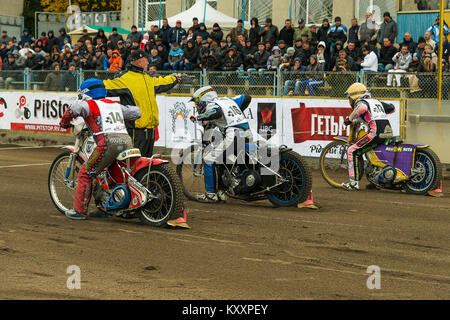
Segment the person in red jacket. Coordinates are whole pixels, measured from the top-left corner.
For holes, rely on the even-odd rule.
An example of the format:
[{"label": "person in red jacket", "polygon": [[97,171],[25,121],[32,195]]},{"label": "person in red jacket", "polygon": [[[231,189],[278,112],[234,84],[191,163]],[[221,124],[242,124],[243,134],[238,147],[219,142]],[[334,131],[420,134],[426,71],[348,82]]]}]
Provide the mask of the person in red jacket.
[{"label": "person in red jacket", "polygon": [[105,99],[107,92],[102,80],[92,78],[83,82],[80,87],[82,94],[86,95],[91,100],[79,100],[72,104],[65,112],[60,122],[60,126],[64,128],[69,128],[73,119],[80,116],[83,117],[87,127],[93,135],[97,146],[85,163],[80,167],[74,200],[74,208],[66,211],[65,213],[68,218],[80,220],[86,218],[89,204],[92,192],[92,182],[94,178],[114,161],[120,152],[128,149],[132,147],[131,139],[126,129],[124,120],[135,120],[141,117],[140,109],[135,106],[124,106],[114,101]]}]

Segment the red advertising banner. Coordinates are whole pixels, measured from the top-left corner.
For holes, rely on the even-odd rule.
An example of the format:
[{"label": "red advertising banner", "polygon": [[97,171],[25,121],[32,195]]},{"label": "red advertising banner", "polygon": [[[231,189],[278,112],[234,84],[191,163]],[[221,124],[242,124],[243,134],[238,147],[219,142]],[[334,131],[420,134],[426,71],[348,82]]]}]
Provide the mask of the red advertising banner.
[{"label": "red advertising banner", "polygon": [[315,107],[307,108],[303,102],[300,102],[300,108],[291,109],[294,143],[301,143],[308,140],[333,140],[334,136],[348,135],[348,128],[344,124],[345,118],[350,115],[352,108]]}]

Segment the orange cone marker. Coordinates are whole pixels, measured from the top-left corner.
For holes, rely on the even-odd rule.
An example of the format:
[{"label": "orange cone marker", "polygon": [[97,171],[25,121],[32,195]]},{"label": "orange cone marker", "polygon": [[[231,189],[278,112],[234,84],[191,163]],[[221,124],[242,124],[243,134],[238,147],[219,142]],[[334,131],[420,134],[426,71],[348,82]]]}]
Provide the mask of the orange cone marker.
[{"label": "orange cone marker", "polygon": [[440,186],[439,188],[432,191],[430,191],[429,190],[428,195],[435,197],[442,197],[443,195],[443,190],[442,179],[440,182]]},{"label": "orange cone marker", "polygon": [[187,223],[187,210],[186,205],[183,210],[183,217],[178,218],[176,219],[167,221],[167,224],[171,226],[176,228],[177,227],[191,229],[191,228]]},{"label": "orange cone marker", "polygon": [[298,208],[303,208],[316,209],[314,210],[320,209],[314,204],[313,197],[313,192],[312,189],[310,195],[309,199],[302,203],[297,205]]}]

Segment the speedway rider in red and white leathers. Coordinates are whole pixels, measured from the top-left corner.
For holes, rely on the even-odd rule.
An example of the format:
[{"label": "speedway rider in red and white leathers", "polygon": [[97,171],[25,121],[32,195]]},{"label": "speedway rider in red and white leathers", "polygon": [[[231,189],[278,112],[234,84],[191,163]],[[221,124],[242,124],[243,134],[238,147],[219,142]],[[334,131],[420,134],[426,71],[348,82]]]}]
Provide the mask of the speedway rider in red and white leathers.
[{"label": "speedway rider in red and white leathers", "polygon": [[363,122],[368,128],[368,133],[348,148],[347,152],[348,160],[348,166],[350,182],[341,184],[347,190],[359,190],[359,179],[357,169],[359,165],[356,161],[359,161],[357,154],[358,150],[369,147],[375,147],[385,141],[385,139],[392,136],[392,128],[382,103],[376,99],[372,99],[367,87],[361,83],[353,83],[348,89],[346,93],[353,111],[345,121],[345,125],[349,125],[353,122]]},{"label": "speedway rider in red and white leathers", "polygon": [[124,106],[114,101],[105,98],[107,93],[103,81],[93,78],[85,81],[81,84],[80,88],[83,98],[92,98],[92,100],[79,100],[72,104],[65,112],[60,122],[60,126],[64,128],[69,128],[73,119],[79,117],[83,117],[87,127],[92,134],[97,145],[90,157],[79,169],[78,180],[75,193],[74,204],[74,209],[67,210],[66,216],[72,219],[85,219],[92,193],[92,181],[103,169],[107,167],[115,160],[119,153],[132,147],[131,139],[126,129],[124,120],[135,120],[141,117],[141,112],[139,108],[135,106]]}]

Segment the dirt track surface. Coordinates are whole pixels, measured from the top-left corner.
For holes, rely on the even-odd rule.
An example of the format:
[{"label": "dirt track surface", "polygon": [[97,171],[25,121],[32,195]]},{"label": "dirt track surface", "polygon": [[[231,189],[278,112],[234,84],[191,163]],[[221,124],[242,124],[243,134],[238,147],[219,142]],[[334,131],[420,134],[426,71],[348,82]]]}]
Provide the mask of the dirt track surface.
[{"label": "dirt track surface", "polygon": [[[158,229],[144,226],[137,220],[109,219],[69,220],[55,209],[49,197],[47,183],[48,170],[53,159],[62,151],[56,148],[11,149],[3,144],[0,152],[0,299],[278,299],[450,299],[450,195],[447,191],[444,198],[435,198],[388,191],[364,191],[353,193],[332,189],[323,181],[318,172],[314,172],[313,186],[315,202],[321,205],[321,210],[273,208],[269,202],[247,203],[233,200],[224,205],[210,205],[189,202],[191,230]],[[81,270],[81,290],[68,290],[66,284],[68,275],[66,271],[69,265],[78,265]],[[381,290],[369,290],[365,284],[369,276],[365,269],[373,264],[381,268]]]}]

